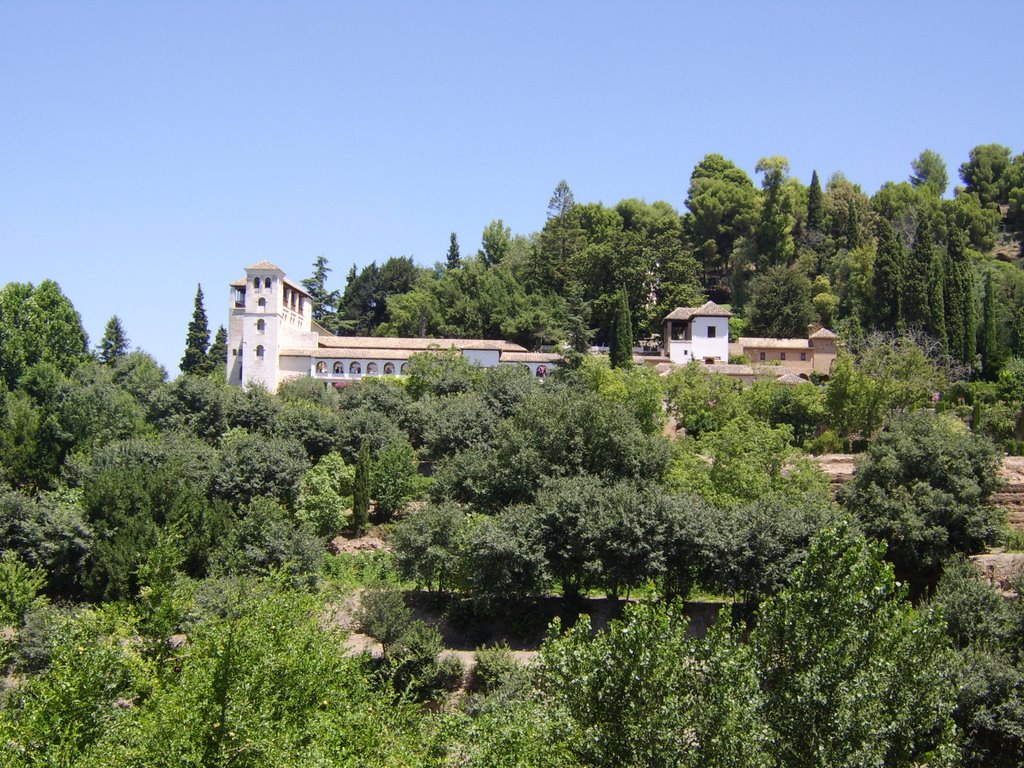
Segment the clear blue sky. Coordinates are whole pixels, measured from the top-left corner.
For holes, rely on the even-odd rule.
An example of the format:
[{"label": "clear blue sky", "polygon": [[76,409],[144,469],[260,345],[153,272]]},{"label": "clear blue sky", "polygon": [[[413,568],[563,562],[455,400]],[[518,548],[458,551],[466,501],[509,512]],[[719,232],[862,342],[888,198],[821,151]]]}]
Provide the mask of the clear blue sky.
[{"label": "clear blue sky", "polygon": [[995,141],[1024,152],[1024,102],[1019,91],[1024,3],[1018,2],[534,2],[58,2],[6,0],[0,8],[0,282],[56,279],[78,309],[95,345],[110,314],[120,315],[132,340],[176,374],[197,283],[202,283],[212,330],[227,319],[227,284],[249,263],[269,258],[296,279],[307,276],[318,254],[330,260],[333,287],[342,288],[347,268],[404,254],[427,266],[445,257],[449,233],[456,230],[464,253],[475,251],[484,225],[497,217],[523,235],[542,227],[549,196],[560,178],[567,179],[578,201],[666,200],[681,210],[693,166],[708,152],[720,152],[751,173],[762,155],[786,155],[795,176],[806,182],[815,168],[824,179],[839,170],[871,194],[886,180],[905,180],[911,159],[928,146],[944,156],[952,177],[972,146]]}]

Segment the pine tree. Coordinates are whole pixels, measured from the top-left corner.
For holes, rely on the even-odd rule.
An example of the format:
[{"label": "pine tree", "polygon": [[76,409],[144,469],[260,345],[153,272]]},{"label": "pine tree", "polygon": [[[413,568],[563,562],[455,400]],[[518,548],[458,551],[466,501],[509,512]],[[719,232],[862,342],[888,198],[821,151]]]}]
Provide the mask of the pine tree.
[{"label": "pine tree", "polygon": [[632,366],[633,344],[633,335],[631,317],[626,292],[621,290],[612,323],[610,345],[610,359],[612,368],[626,368]]},{"label": "pine tree", "polygon": [[996,379],[1000,365],[999,351],[997,346],[994,293],[992,283],[992,276],[990,272],[986,277],[985,286],[981,332],[981,344],[980,348],[983,377],[991,382]]},{"label": "pine tree", "polygon": [[927,328],[930,335],[937,340],[943,352],[947,352],[949,348],[946,326],[945,303],[944,304],[945,284],[944,256],[940,253],[933,253],[929,271],[929,320]]},{"label": "pine tree", "polygon": [[925,329],[930,325],[931,317],[929,294],[929,285],[931,276],[932,246],[930,227],[926,220],[922,219],[917,228],[914,244],[910,256],[909,266],[906,273],[905,286],[903,301],[903,313],[908,328]]},{"label": "pine tree", "polygon": [[875,326],[881,330],[902,330],[903,326],[902,302],[904,279],[904,258],[903,247],[888,220],[884,218],[879,218],[877,235],[878,243],[874,272],[875,314]]},{"label": "pine tree", "polygon": [[105,330],[98,349],[99,358],[105,365],[111,365],[118,359],[126,355],[129,347],[129,340],[125,333],[122,323],[118,316],[113,315],[106,325]]},{"label": "pine tree", "polygon": [[208,361],[208,366],[211,372],[224,371],[227,361],[227,333],[224,326],[219,326],[207,355]]},{"label": "pine tree", "polygon": [[450,243],[447,255],[446,269],[451,270],[461,267],[461,257],[456,232],[452,231],[450,235]]},{"label": "pine tree", "polygon": [[807,217],[807,228],[810,230],[822,231],[824,222],[824,211],[823,194],[817,172],[813,170],[808,194]]},{"label": "pine tree", "polygon": [[788,266],[795,252],[793,229],[796,222],[790,206],[790,200],[785,191],[786,182],[789,170],[789,164],[787,158],[775,156],[761,159],[756,166],[756,172],[765,174],[762,180],[762,202],[761,219],[756,232],[756,240],[759,256],[758,267],[781,265]]},{"label": "pine tree", "polygon": [[357,534],[364,532],[368,526],[371,491],[372,460],[368,441],[363,441],[358,452],[353,483],[353,526]]},{"label": "pine tree", "polygon": [[207,355],[209,344],[209,331],[206,313],[203,304],[203,293],[200,285],[198,285],[194,303],[194,311],[192,319],[188,327],[185,351],[179,367],[184,374],[204,374],[210,371]]},{"label": "pine tree", "polygon": [[322,322],[336,313],[340,295],[338,291],[327,291],[326,286],[327,277],[331,270],[327,265],[328,261],[322,254],[314,261],[314,272],[312,276],[300,281],[309,294],[312,300],[312,316],[315,321]]}]

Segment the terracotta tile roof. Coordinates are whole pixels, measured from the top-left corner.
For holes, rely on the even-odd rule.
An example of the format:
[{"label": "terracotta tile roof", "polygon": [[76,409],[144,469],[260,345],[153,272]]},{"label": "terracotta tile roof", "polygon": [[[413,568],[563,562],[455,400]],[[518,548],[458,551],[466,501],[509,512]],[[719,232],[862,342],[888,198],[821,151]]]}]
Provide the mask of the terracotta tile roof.
[{"label": "terracotta tile roof", "polygon": [[248,280],[245,278],[241,278],[233,282],[229,283],[229,287],[241,288],[245,288],[248,284]]},{"label": "terracotta tile roof", "polygon": [[314,356],[318,358],[335,359],[345,358],[354,359],[403,360],[407,359],[424,350],[416,350],[392,348],[375,348],[367,347],[351,348],[340,347],[339,348],[322,349],[306,353],[307,356]]},{"label": "terracotta tile roof", "polygon": [[771,348],[780,349],[809,349],[808,339],[788,338],[740,337],[737,343],[745,349]]},{"label": "terracotta tile roof", "polygon": [[261,271],[273,270],[284,273],[280,268],[267,260],[262,260],[245,268],[247,272],[252,270]]},{"label": "terracotta tile roof", "polygon": [[777,382],[781,384],[793,385],[806,384],[810,383],[808,380],[791,372],[789,372],[777,378]]},{"label": "terracotta tile roof", "polygon": [[722,363],[716,364],[706,364],[702,367],[710,373],[738,376],[751,376],[755,375],[755,371],[752,366],[747,365]]},{"label": "terracotta tile roof", "polygon": [[382,350],[399,349],[422,351],[435,348],[442,350],[454,347],[460,350],[474,350],[478,351],[493,350],[501,352],[528,352],[523,346],[501,340],[408,338],[388,337],[327,336],[319,336],[319,344],[322,349],[346,348],[351,349],[378,349]]},{"label": "terracotta tile roof", "polygon": [[719,305],[712,301],[709,301],[697,308],[683,307],[676,308],[668,315],[663,319],[668,320],[688,320],[694,317],[732,317],[733,315],[729,310]]},{"label": "terracotta tile roof", "polygon": [[822,328],[809,336],[809,339],[836,339],[838,338],[837,334],[826,328]]},{"label": "terracotta tile roof", "polygon": [[800,377],[793,371],[783,366],[775,365],[763,365],[753,364],[749,365],[722,363],[715,364],[704,364],[703,369],[710,373],[715,373],[730,376],[750,376],[764,378],[777,379],[788,376]]},{"label": "terracotta tile roof", "polygon": [[563,358],[558,353],[526,352],[505,351],[501,354],[500,361],[512,363],[558,363],[563,362]]},{"label": "terracotta tile roof", "polygon": [[798,375],[796,372],[789,368],[781,365],[753,363],[751,367],[755,375],[767,378],[776,378],[789,374]]},{"label": "terracotta tile roof", "polygon": [[635,365],[643,365],[656,366],[672,362],[670,358],[664,356],[648,355],[633,355],[633,361]]}]

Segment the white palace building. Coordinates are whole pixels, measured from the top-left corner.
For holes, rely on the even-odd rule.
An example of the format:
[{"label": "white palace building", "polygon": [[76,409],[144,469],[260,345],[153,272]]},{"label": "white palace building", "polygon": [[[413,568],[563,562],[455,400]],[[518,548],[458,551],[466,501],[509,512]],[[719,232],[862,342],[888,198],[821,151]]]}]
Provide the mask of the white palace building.
[{"label": "white palace building", "polygon": [[481,366],[522,365],[541,379],[562,360],[558,354],[529,352],[522,346],[503,340],[335,336],[318,325],[312,318],[312,298],[302,286],[288,279],[281,269],[268,261],[261,261],[245,269],[245,277],[229,285],[231,289],[226,375],[228,383],[241,386],[259,383],[274,392],[282,381],[305,376],[326,381],[338,386],[367,377],[405,374],[412,354],[433,350],[455,349],[472,362]]}]

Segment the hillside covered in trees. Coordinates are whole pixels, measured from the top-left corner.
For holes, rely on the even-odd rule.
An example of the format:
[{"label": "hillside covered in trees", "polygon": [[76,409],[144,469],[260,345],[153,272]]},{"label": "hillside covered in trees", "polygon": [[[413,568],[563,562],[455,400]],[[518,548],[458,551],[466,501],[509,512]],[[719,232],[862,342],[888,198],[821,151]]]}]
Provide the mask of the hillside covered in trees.
[{"label": "hillside covered in trees", "polygon": [[[740,332],[802,335],[808,322],[828,322],[846,343],[828,380],[791,386],[767,380],[746,386],[692,364],[662,376],[619,356],[573,354],[543,382],[514,366],[480,369],[445,349],[414,355],[407,377],[370,377],[339,390],[307,378],[273,391],[224,383],[224,339],[211,337],[199,290],[178,378],[171,380],[115,316],[92,350],[71,301],[54,281],[0,289],[0,764],[16,766],[156,766],[174,762],[197,766],[1017,766],[1024,762],[1024,645],[1022,607],[979,579],[966,557],[994,547],[1019,552],[1024,538],[992,503],[1001,450],[1019,451],[1024,398],[1018,291],[1022,159],[1003,147],[977,147],[959,170],[965,186],[948,200],[945,165],[928,151],[914,161],[912,181],[886,185],[872,199],[841,177],[803,187],[776,157],[759,163],[760,187],[727,160],[711,154],[695,170],[683,216],[666,203],[577,204],[560,184],[541,234],[515,237],[498,221],[487,227],[479,254],[463,256],[453,237],[444,264],[424,270],[401,258],[351,274],[343,292],[328,290],[325,259],[307,282],[320,323],[336,332],[508,337],[534,346],[565,341],[579,351],[624,330],[613,318],[632,317],[632,340],[647,337],[671,307],[712,298],[734,307]],[[857,449],[858,473],[836,496],[808,454]],[[442,648],[450,634],[480,639],[472,673]],[[355,629],[377,640],[377,654],[359,653],[347,642]],[[708,628],[690,619],[697,604],[718,613]],[[523,666],[511,648],[533,654]]]},{"label": "hillside covered in trees", "polygon": [[463,255],[453,232],[445,257],[432,268],[417,267],[409,258],[396,257],[348,273],[344,290],[328,289],[328,261],[321,256],[305,285],[317,301],[316,316],[323,326],[342,334],[506,338],[531,347],[565,341],[581,350],[591,341],[607,345],[619,292],[626,292],[636,340],[659,332],[661,319],[676,306],[698,306],[707,298],[728,305],[744,319],[736,329],[755,336],[801,336],[812,321],[836,329],[845,340],[858,340],[873,331],[923,331],[948,354],[993,379],[1002,358],[1022,352],[1022,289],[1018,265],[1024,229],[1024,157],[1001,145],[979,145],[958,168],[961,183],[949,200],[950,175],[943,158],[928,149],[911,162],[909,179],[886,183],[872,197],[839,172],[823,182],[815,172],[807,185],[790,176],[785,157],[764,157],[756,166],[756,180],[720,154],[708,154],[693,170],[682,213],[668,203],[626,199],[613,206],[576,202],[567,182],[559,182],[549,202],[547,220],[540,233],[515,235],[499,218],[485,226],[477,252]]}]

